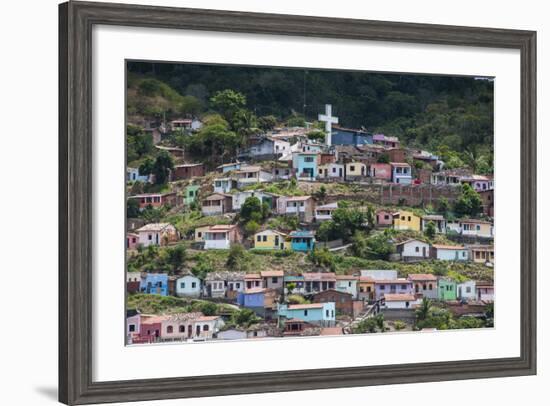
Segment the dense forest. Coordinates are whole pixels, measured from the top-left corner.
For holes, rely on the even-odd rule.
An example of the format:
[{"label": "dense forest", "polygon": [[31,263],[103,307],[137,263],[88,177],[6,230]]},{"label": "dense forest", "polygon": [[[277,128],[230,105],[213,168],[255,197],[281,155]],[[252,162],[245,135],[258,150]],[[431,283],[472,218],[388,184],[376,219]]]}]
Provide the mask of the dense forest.
[{"label": "dense forest", "polygon": [[208,113],[219,113],[211,101],[215,94],[226,89],[231,89],[245,96],[246,110],[255,117],[274,117],[280,122],[314,121],[327,103],[331,103],[342,127],[365,128],[370,131],[399,137],[406,146],[426,148],[444,155],[449,151],[459,153],[462,161],[483,156],[492,168],[493,130],[493,81],[470,77],[400,74],[386,74],[365,72],[316,70],[189,64],[130,62],[128,66],[128,112],[131,123],[133,118],[203,116]]}]

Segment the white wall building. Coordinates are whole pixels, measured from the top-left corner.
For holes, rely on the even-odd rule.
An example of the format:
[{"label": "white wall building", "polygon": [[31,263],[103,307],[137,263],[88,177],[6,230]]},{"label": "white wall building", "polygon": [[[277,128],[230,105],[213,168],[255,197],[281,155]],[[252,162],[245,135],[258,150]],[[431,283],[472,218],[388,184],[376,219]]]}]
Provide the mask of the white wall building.
[{"label": "white wall building", "polygon": [[476,285],[475,281],[465,281],[467,282],[459,283],[457,285],[457,298],[460,299],[471,300],[475,300],[476,298]]},{"label": "white wall building", "polygon": [[176,295],[179,297],[199,297],[201,292],[201,280],[193,275],[189,274],[177,279],[176,284]]}]

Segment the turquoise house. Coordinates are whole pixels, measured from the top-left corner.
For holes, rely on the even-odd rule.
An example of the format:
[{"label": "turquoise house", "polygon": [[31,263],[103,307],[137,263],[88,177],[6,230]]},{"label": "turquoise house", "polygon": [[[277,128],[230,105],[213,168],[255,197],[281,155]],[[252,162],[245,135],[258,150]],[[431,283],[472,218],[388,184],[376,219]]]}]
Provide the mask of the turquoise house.
[{"label": "turquoise house", "polygon": [[450,279],[446,278],[440,278],[438,281],[438,299],[444,301],[452,301],[457,300],[457,294],[456,296],[457,286],[456,282]]},{"label": "turquoise house", "polygon": [[295,251],[306,252],[313,250],[315,244],[315,240],[313,232],[309,231],[292,231],[289,236],[291,240],[291,249]]},{"label": "turquoise house", "polygon": [[148,294],[156,294],[164,296],[168,296],[168,275],[163,273],[148,273],[145,278],[142,278],[140,285],[140,292]]},{"label": "turquoise house", "polygon": [[327,302],[325,303],[303,304],[290,305],[286,304],[278,304],[277,308],[279,319],[283,318],[287,320],[296,319],[324,326],[333,326],[335,323],[335,302]]},{"label": "turquoise house", "polygon": [[316,178],[318,174],[317,152],[311,152],[296,152],[293,158],[293,165],[296,171],[297,178],[301,178],[312,179]]},{"label": "turquoise house", "polygon": [[193,203],[193,202],[197,200],[199,191],[199,185],[188,185],[185,189],[184,205],[189,205]]}]

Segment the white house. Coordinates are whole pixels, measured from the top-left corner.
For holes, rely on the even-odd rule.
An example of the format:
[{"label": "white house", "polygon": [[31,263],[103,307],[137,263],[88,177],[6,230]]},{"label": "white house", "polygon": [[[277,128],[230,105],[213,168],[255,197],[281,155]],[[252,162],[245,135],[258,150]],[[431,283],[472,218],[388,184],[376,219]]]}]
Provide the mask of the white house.
[{"label": "white house", "polygon": [[406,261],[411,260],[416,260],[429,258],[430,254],[430,245],[426,242],[415,239],[410,239],[397,244],[396,245],[396,251],[400,254],[402,259]]},{"label": "white house", "polygon": [[351,294],[353,296],[353,300],[357,298],[358,292],[357,286],[359,278],[358,276],[350,275],[336,275],[336,283],[335,287],[337,291]]},{"label": "white house", "polygon": [[191,274],[188,274],[176,280],[176,295],[179,297],[199,297],[201,292],[201,283],[200,279],[195,276]]},{"label": "white house", "polygon": [[470,280],[462,283],[458,283],[457,286],[457,298],[459,299],[470,300],[475,300],[476,298],[476,285],[475,281]]},{"label": "white house", "polygon": [[202,316],[194,320],[193,326],[194,330],[193,341],[203,341],[211,339],[218,334],[219,331],[225,324],[223,320],[220,316]]},{"label": "white house", "polygon": [[327,163],[318,167],[318,178],[323,179],[340,179],[344,178],[345,170],[345,165],[338,163]]},{"label": "white house", "polygon": [[237,170],[235,171],[234,178],[237,182],[238,187],[243,187],[251,185],[258,183],[270,182],[273,177],[271,173],[262,170],[260,166],[242,166]]},{"label": "white house", "polygon": [[213,182],[213,185],[214,193],[220,193],[225,194],[230,193],[232,189],[237,187],[236,186],[237,182],[234,179],[226,177],[227,178],[215,178]]},{"label": "white house", "polygon": [[222,272],[211,272],[207,274],[204,284],[204,294],[209,297],[216,298],[224,297],[231,292],[236,296],[236,293],[244,291],[245,287],[245,273],[241,272],[231,272],[226,271]]},{"label": "white house", "polygon": [[229,249],[231,244],[236,242],[240,242],[241,236],[239,229],[237,225],[214,225],[203,231],[202,237],[204,241],[204,249]]},{"label": "white house", "polygon": [[333,203],[317,206],[316,205],[315,212],[315,217],[316,221],[319,221],[332,220],[332,215],[334,211],[338,208],[338,204],[339,203],[335,202]]},{"label": "white house", "polygon": [[424,232],[425,231],[427,226],[430,222],[434,224],[436,232],[439,233],[444,233],[446,232],[447,224],[445,217],[441,215],[426,215],[421,217],[421,228]]},{"label": "white house", "polygon": [[396,294],[384,294],[384,308],[389,309],[409,309],[414,308],[418,304],[417,300],[414,295],[410,294],[402,293],[398,293]]},{"label": "white house", "polygon": [[313,220],[314,214],[314,199],[310,196],[294,196],[288,197],[284,196],[280,196],[277,200],[277,213],[279,214],[299,216],[303,218],[303,220],[308,222]]},{"label": "white house", "polygon": [[145,182],[145,183],[150,181],[150,175],[141,175],[138,168],[135,168],[127,167],[127,181],[132,182],[137,181],[141,182]]},{"label": "white house", "polygon": [[290,144],[288,141],[271,137],[265,137],[260,140],[250,147],[249,151],[249,155],[253,157],[259,157],[270,156],[287,154],[290,150]]},{"label": "white house", "polygon": [[459,232],[463,235],[474,236],[486,238],[493,238],[494,232],[492,223],[488,221],[473,219],[466,219],[459,221],[461,231]]},{"label": "white house", "polygon": [[144,226],[140,228],[136,231],[139,236],[139,243],[144,247],[151,245],[164,245],[169,242],[177,240],[177,232],[176,228],[172,225],[168,223],[152,223]]},{"label": "white house", "polygon": [[432,257],[433,257],[439,260],[454,261],[466,261],[469,260],[468,249],[463,246],[455,246],[435,244],[432,247]]}]

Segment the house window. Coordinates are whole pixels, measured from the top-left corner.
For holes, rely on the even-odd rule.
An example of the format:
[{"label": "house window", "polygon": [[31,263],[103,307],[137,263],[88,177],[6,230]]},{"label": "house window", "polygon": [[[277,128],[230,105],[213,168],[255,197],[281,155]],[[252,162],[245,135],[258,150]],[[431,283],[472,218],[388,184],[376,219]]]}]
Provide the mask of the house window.
[{"label": "house window", "polygon": [[422,288],[423,286],[423,290],[426,290],[427,288],[426,284],[423,284]]},{"label": "house window", "polygon": [[410,223],[411,219],[411,216],[408,216],[408,220]]},{"label": "house window", "polygon": [[136,330],[136,326],[134,324],[130,324],[128,327],[129,332],[135,332]]},{"label": "house window", "polygon": [[167,332],[168,334],[173,333],[173,326],[169,325],[171,326],[167,326]]},{"label": "house window", "polygon": [[304,316],[308,316],[308,310],[304,310]]},{"label": "house window", "polygon": [[278,283],[278,277],[272,277],[272,283],[274,284]]},{"label": "house window", "polygon": [[179,327],[179,331],[180,333],[184,333],[185,331],[185,327],[184,325],[180,325]]},{"label": "house window", "polygon": [[185,289],[185,282],[181,282],[180,284],[180,288],[183,289]]},{"label": "house window", "polygon": [[328,310],[326,310],[326,317],[329,318],[330,316],[330,311]]},{"label": "house window", "polygon": [[387,215],[384,215],[384,220],[389,220],[389,215],[385,214]]},{"label": "house window", "polygon": [[267,236],[264,235],[263,238],[263,242],[266,242],[267,240]]},{"label": "house window", "polygon": [[401,287],[402,290],[405,290],[406,289],[406,285],[402,284]]},{"label": "house window", "polygon": [[431,284],[428,285],[430,291],[431,290],[433,289],[433,285]]},{"label": "house window", "polygon": [[348,287],[351,287],[352,286],[352,282],[350,282],[352,281],[348,282]]},{"label": "house window", "polygon": [[369,293],[371,292],[371,288],[369,285],[366,290],[368,294]]},{"label": "house window", "polygon": [[304,162],[306,162],[310,163],[314,161],[314,158],[312,157],[305,157],[304,160]]},{"label": "house window", "polygon": [[385,285],[380,285],[380,290],[385,290]]},{"label": "house window", "polygon": [[471,293],[471,288],[472,287],[468,286],[466,288],[466,293]]},{"label": "house window", "polygon": [[415,252],[419,252],[420,250],[420,249],[417,245],[415,248]]},{"label": "house window", "polygon": [[209,331],[209,325],[204,325],[203,327],[203,331]]},{"label": "house window", "polygon": [[196,282],[192,282],[192,288],[196,288]]},{"label": "house window", "polygon": [[403,221],[405,221],[405,216],[402,216],[401,219]]},{"label": "house window", "polygon": [[336,168],[333,167],[332,170],[333,173],[336,173]]},{"label": "house window", "polygon": [[259,234],[257,237],[257,242],[261,242],[261,237]]},{"label": "house window", "polygon": [[353,166],[350,166],[350,171],[354,172],[355,170],[355,166],[351,165]]},{"label": "house window", "polygon": [[200,238],[202,237],[202,232],[198,231],[200,232],[197,232],[197,237]]},{"label": "house window", "polygon": [[148,234],[148,240],[152,240],[152,234]]},{"label": "house window", "polygon": [[235,285],[236,289],[240,289],[240,284],[238,281]]}]

